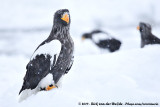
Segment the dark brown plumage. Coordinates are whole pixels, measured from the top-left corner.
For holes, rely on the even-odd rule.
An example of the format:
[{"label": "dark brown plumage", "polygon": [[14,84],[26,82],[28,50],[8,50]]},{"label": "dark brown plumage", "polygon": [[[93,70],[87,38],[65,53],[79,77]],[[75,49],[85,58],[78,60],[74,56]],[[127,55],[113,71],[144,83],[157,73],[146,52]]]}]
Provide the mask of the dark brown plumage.
[{"label": "dark brown plumage", "polygon": [[93,30],[92,32],[83,34],[82,36],[82,40],[87,39],[89,39],[93,41],[99,48],[103,49],[107,49],[111,52],[115,52],[115,51],[119,50],[119,49],[121,45],[121,41],[112,37],[111,36],[111,35],[106,32],[99,30]]},{"label": "dark brown plumage", "polygon": [[29,63],[27,65],[26,69],[27,69],[23,84],[19,94],[23,94],[28,96],[30,95],[26,93],[34,93],[43,90],[49,90],[53,88],[58,86],[58,84],[57,84],[62,76],[63,75],[67,73],[71,69],[73,62],[73,56],[74,44],[69,32],[70,24],[70,17],[69,10],[65,9],[63,9],[57,11],[54,16],[54,24],[50,34],[49,37],[40,44],[35,51],[32,56]]},{"label": "dark brown plumage", "polygon": [[154,35],[152,34],[152,30],[151,25],[143,22],[140,22],[138,27],[136,28],[140,31],[141,37],[141,47],[142,49],[145,45],[152,44],[160,44],[160,39]]}]

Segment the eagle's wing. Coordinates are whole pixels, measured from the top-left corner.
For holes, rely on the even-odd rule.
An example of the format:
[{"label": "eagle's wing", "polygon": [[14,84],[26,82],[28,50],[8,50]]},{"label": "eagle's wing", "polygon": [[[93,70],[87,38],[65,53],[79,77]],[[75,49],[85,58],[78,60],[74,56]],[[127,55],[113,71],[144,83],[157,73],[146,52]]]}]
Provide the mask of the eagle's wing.
[{"label": "eagle's wing", "polygon": [[108,40],[113,38],[109,35],[103,32],[98,33],[92,34],[92,40],[96,43],[98,43],[102,40]]},{"label": "eagle's wing", "polygon": [[152,36],[153,38],[153,44],[160,44],[160,39],[154,35]]},{"label": "eagle's wing", "polygon": [[65,72],[65,74],[67,74],[71,68],[73,64],[74,60],[74,56],[72,56],[70,63]]},{"label": "eagle's wing", "polygon": [[27,66],[26,68],[27,70],[26,75],[25,75],[23,84],[22,88],[19,93],[20,94],[23,90],[28,89],[32,89],[36,88],[39,83],[41,80],[43,78],[48,74],[52,66],[53,67],[55,65],[61,50],[61,44],[59,40],[51,40],[53,41],[46,42],[42,42],[42,44],[40,44],[33,54],[30,61]]}]

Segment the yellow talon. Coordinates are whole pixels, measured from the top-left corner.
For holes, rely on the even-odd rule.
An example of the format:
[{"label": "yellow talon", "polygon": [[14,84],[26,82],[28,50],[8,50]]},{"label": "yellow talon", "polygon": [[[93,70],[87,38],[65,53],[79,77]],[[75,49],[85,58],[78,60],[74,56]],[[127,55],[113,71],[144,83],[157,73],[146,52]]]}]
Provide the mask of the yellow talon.
[{"label": "yellow talon", "polygon": [[48,91],[54,88],[56,88],[56,86],[52,85],[54,86],[49,86],[45,89]]}]

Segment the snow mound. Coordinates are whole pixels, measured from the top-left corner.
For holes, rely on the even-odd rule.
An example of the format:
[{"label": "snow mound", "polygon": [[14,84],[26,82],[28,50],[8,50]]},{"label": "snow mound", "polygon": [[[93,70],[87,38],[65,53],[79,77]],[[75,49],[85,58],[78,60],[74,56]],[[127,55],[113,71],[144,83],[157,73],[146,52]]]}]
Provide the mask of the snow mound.
[{"label": "snow mound", "polygon": [[[20,88],[22,83],[22,79],[25,74],[21,72],[25,70],[22,66],[18,70],[15,65],[20,65],[24,66],[26,62],[26,58],[19,57],[15,57],[9,56],[11,57],[0,56],[0,59],[4,61],[7,60],[9,65],[13,65],[11,69],[9,69],[5,72],[10,72],[10,76],[8,73],[1,73],[3,78],[0,78],[1,88],[2,86],[0,97],[1,106],[3,107],[14,106],[19,107],[21,106],[26,107],[31,106],[29,107],[37,106],[42,107],[46,105],[49,107],[56,105],[61,107],[66,106],[75,107],[84,102],[89,102],[87,103],[96,102],[121,102],[125,103],[126,102],[150,102],[155,103],[160,101],[160,86],[158,85],[160,80],[159,76],[160,74],[159,70],[160,56],[159,58],[160,52],[160,45],[149,45],[142,49],[135,49],[127,51],[121,51],[114,53],[101,54],[97,55],[77,56],[75,57],[75,61],[73,67],[69,73],[64,76],[62,83],[63,83],[61,88],[56,88],[50,91],[43,91],[31,96],[27,99],[21,103],[18,103],[18,92]],[[13,62],[18,59],[20,60],[14,65]],[[10,85],[6,87],[6,84]]]}]

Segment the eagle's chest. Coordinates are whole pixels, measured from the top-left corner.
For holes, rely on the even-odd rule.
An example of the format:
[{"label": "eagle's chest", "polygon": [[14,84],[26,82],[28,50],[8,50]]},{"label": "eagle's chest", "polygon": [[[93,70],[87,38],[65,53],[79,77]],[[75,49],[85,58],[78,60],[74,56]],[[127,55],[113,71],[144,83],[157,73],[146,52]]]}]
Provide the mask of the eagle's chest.
[{"label": "eagle's chest", "polygon": [[72,39],[68,39],[63,41],[62,42],[62,46],[60,54],[60,57],[63,57],[64,60],[71,60],[69,59],[73,56],[73,52],[74,48]]}]

